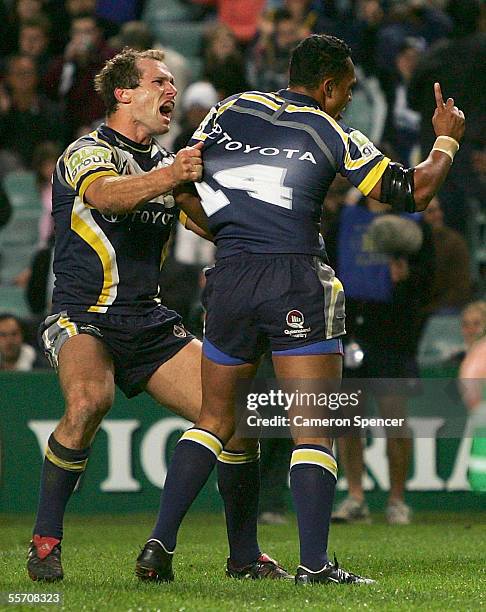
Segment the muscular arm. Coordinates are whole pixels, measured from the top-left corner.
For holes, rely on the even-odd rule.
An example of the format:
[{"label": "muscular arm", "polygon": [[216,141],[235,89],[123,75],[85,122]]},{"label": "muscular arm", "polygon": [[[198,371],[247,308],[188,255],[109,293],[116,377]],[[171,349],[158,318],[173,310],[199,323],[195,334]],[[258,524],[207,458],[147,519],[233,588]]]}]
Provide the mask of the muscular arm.
[{"label": "muscular arm", "polygon": [[[414,197],[416,210],[421,211],[425,209],[444,181],[452,164],[451,157],[443,151],[433,148],[426,159],[413,169]],[[434,87],[436,107],[432,122],[437,137],[446,136],[459,142],[463,137],[465,124],[464,115],[454,104],[454,100],[450,98],[444,103],[440,87],[437,82]],[[383,201],[382,191],[383,179],[380,179],[368,195],[372,198]]]},{"label": "muscular arm", "polygon": [[89,204],[105,214],[121,214],[130,212],[146,202],[160,195],[168,192],[183,183],[200,179],[202,173],[201,150],[202,145],[183,149],[177,153],[174,163],[170,166],[150,171],[144,175],[130,176],[106,176],[96,179],[86,190],[84,197]]}]

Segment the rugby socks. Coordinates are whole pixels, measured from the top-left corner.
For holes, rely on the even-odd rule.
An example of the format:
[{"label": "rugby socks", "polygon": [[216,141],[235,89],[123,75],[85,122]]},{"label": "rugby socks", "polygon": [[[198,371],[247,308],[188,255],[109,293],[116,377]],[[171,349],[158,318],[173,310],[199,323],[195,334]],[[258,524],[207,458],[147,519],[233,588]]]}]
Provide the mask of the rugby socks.
[{"label": "rugby socks", "polygon": [[36,522],[32,533],[42,536],[48,536],[61,540],[63,535],[63,519],[67,503],[72,494],[80,476],[85,470],[88,458],[89,448],[79,450],[66,448],[55,439],[52,433],[47,445],[41,477],[39,500]]},{"label": "rugby socks", "polygon": [[192,428],[185,432],[177,443],[168,471],[161,497],[161,502],[157,522],[148,541],[155,540],[162,544],[165,550],[170,553],[174,551],[176,544],[178,530],[183,519],[188,510],[207,480],[223,447],[222,443],[216,436],[202,429]]},{"label": "rugby socks", "polygon": [[296,445],[291,456],[290,485],[297,516],[300,545],[300,565],[309,570],[315,572],[321,570],[328,560],[327,553],[327,548],[330,520],[337,476],[337,466],[335,458],[329,450],[322,446],[309,444]]},{"label": "rugby socks", "polygon": [[253,453],[222,451],[218,458],[217,465],[219,491],[224,501],[227,531],[230,550],[230,559],[233,566],[237,568],[242,568],[258,559],[262,555],[258,545],[257,534],[258,506],[260,483],[260,473],[259,462],[260,452],[258,447]]}]

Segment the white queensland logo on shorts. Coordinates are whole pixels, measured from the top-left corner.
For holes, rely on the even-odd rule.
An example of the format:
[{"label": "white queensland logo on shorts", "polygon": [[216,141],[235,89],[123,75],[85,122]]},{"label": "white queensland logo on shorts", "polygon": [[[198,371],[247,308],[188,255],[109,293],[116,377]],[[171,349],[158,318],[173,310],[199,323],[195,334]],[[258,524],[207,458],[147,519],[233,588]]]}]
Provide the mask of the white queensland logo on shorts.
[{"label": "white queensland logo on shorts", "polygon": [[286,335],[298,338],[306,338],[308,333],[312,330],[310,327],[305,328],[305,319],[303,314],[300,310],[293,309],[287,313],[286,318],[286,325],[292,329],[284,329],[285,336]]},{"label": "white queensland logo on shorts", "polygon": [[184,327],[183,325],[179,325],[175,324],[173,327],[173,335],[179,338],[183,338],[187,337],[187,332]]}]

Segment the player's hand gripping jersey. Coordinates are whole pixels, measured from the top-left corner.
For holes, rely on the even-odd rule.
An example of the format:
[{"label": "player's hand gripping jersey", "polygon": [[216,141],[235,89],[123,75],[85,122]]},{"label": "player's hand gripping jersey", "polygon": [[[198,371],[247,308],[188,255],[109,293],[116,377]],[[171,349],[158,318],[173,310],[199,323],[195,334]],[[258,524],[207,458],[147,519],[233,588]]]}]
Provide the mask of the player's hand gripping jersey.
[{"label": "player's hand gripping jersey", "polygon": [[324,256],[325,250],[319,230],[323,200],[337,172],[343,175],[366,196],[381,178],[389,162],[362,133],[342,125],[321,110],[315,100],[303,94],[282,90],[277,93],[248,92],[230,97],[212,109],[194,135],[191,144],[204,140],[204,169],[203,182],[196,185],[216,243],[218,259],[243,252],[260,253],[295,253]]},{"label": "player's hand gripping jersey", "polygon": [[97,177],[139,174],[173,163],[173,156],[155,143],[144,145],[135,143],[104,125],[71,144],[58,161],[53,178],[53,213],[56,229],[54,268],[56,279],[53,297],[53,312],[68,311],[70,315],[85,313],[142,314],[149,312],[160,303],[158,280],[171,231],[178,212],[172,194],[166,194],[128,214],[118,215],[104,215],[84,201],[85,190]]}]

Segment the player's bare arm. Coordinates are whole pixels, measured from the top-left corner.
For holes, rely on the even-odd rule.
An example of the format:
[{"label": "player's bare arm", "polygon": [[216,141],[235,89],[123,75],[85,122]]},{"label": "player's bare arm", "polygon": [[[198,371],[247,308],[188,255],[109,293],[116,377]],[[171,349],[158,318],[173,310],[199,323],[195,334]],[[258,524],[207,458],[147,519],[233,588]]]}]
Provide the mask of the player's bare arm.
[{"label": "player's bare arm", "polygon": [[183,212],[186,217],[187,217],[184,224],[187,229],[192,231],[202,237],[213,242],[213,237],[209,229],[207,216],[201,205],[200,200],[191,185],[185,185],[181,188],[176,189],[174,194],[177,205]]},{"label": "player's bare arm", "polygon": [[435,82],[434,89],[436,107],[432,121],[437,138],[431,151],[425,160],[412,169],[404,169],[396,165],[391,165],[369,194],[372,198],[389,203],[395,208],[392,198],[404,203],[397,206],[405,211],[410,208],[406,205],[415,203],[415,210],[420,211],[424,210],[430,201],[440,188],[450,169],[454,156],[457,151],[465,129],[465,120],[464,113],[455,106],[453,97],[444,102],[440,84]]},{"label": "player's bare arm", "polygon": [[89,204],[105,214],[119,214],[128,213],[152,199],[170,191],[179,185],[187,182],[199,180],[202,175],[201,143],[192,147],[187,147],[178,152],[172,165],[151,171],[144,175],[134,176],[101,177],[93,182],[87,189],[85,193],[85,199]]}]

